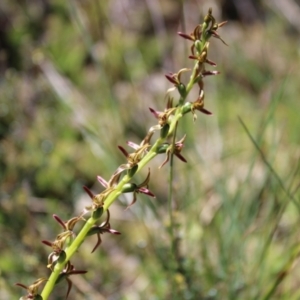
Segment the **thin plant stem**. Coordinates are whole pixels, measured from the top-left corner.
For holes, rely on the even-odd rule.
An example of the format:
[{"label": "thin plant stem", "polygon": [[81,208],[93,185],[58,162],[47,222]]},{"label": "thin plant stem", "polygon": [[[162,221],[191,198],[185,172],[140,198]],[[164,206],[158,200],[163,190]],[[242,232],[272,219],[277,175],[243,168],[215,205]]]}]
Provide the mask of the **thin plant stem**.
[{"label": "thin plant stem", "polygon": [[[153,158],[162,153],[166,153],[167,157],[162,166],[170,160],[168,210],[170,221],[170,228],[171,250],[175,263],[178,259],[177,246],[176,242],[174,218],[172,209],[173,191],[172,185],[174,176],[174,155],[183,161],[187,160],[180,154],[184,141],[185,137],[176,143],[177,125],[180,119],[187,113],[192,113],[195,120],[195,111],[198,110],[206,114],[211,114],[204,107],[203,77],[207,75],[215,75],[219,73],[215,71],[213,72],[205,71],[204,63],[213,63],[207,59],[208,47],[208,39],[212,36],[220,38],[216,32],[218,28],[223,26],[226,23],[217,24],[212,15],[212,11],[210,8],[208,14],[205,18],[203,24],[196,27],[193,34],[189,35],[179,33],[183,37],[193,41],[195,50],[190,58],[195,59],[194,67],[189,81],[185,86],[180,79],[181,73],[189,69],[184,68],[177,73],[166,75],[167,79],[174,84],[178,91],[180,96],[177,105],[173,106],[173,101],[169,99],[167,109],[162,113],[155,113],[159,120],[158,125],[152,126],[136,151],[130,154],[126,154],[126,150],[122,151],[127,156],[127,164],[120,165],[107,183],[100,177],[100,182],[107,188],[101,193],[95,195],[86,188],[85,190],[92,199],[92,206],[88,208],[78,217],[70,219],[67,224],[71,223],[71,228],[64,226],[65,231],[57,236],[55,242],[52,243],[47,241],[45,243],[52,246],[53,251],[49,257],[48,266],[52,272],[43,289],[40,295],[43,300],[47,300],[58,281],[65,277],[68,281],[69,286],[68,293],[70,289],[69,275],[82,274],[87,271],[77,271],[70,262],[71,258],[82,244],[87,236],[91,234],[97,234],[99,239],[93,251],[97,248],[101,241],[99,235],[100,233],[107,232],[118,234],[120,233],[110,229],[109,218],[110,215],[108,209],[117,198],[124,193],[129,192],[137,193],[142,192],[150,196],[154,196],[148,189],[148,182],[150,178],[150,171],[145,181],[140,185],[131,182],[135,175],[141,171]],[[91,216],[86,220],[84,225],[74,239],[72,220],[73,221],[83,220],[82,215],[86,214],[90,210]],[[191,90],[194,85],[199,85],[199,96],[195,102],[185,102]],[[102,225],[96,226],[103,212],[107,212],[107,221]],[[159,131],[159,135],[151,146],[150,141],[155,131]],[[34,292],[38,289],[35,286],[28,289],[32,300],[32,289]],[[167,140],[172,139],[171,145]],[[43,277],[39,282],[45,281]]]},{"label": "thin plant stem", "polygon": [[273,175],[277,181],[279,185],[284,192],[288,197],[295,205],[297,208],[299,212],[300,210],[300,206],[299,204],[293,195],[285,186],[282,180],[273,167],[269,162],[265,156],[263,152],[257,143],[254,138],[251,134],[249,130],[243,121],[240,117],[238,117],[239,121],[244,129],[249,138],[257,150],[260,154],[263,161]]},{"label": "thin plant stem", "polygon": [[[176,259],[176,242],[174,236],[174,220],[172,203],[173,195],[173,187],[174,167],[174,155],[175,154],[171,153],[170,158],[169,178],[169,182],[168,199],[168,211],[169,215],[170,229],[171,247],[171,251],[174,259]],[[174,132],[172,144],[174,148],[176,135],[177,127],[177,123],[176,124]]]}]

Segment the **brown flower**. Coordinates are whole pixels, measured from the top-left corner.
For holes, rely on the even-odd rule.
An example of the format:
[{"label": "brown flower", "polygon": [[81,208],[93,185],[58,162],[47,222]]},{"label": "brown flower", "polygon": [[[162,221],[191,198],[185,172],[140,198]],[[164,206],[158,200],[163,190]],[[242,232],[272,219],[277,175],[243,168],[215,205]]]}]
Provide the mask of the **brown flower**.
[{"label": "brown flower", "polygon": [[40,278],[33,282],[34,283],[29,286],[25,286],[24,284],[20,283],[16,283],[16,285],[21,287],[27,290],[28,294],[27,295],[20,298],[20,300],[27,300],[31,299],[36,300],[42,300],[42,298],[38,292],[39,287],[43,282],[47,281],[47,278]]}]

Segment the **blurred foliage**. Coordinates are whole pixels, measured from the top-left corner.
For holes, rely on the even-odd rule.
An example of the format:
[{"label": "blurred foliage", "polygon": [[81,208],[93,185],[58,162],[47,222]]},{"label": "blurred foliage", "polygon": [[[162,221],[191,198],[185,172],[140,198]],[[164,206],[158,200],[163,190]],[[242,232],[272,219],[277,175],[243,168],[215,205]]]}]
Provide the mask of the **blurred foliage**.
[{"label": "blurred foliage", "polygon": [[[277,1],[243,1],[244,5],[236,5],[237,1],[139,1],[135,0],[27,1],[20,0],[0,2],[0,227],[2,237],[0,247],[0,299],[20,298],[22,291],[13,285],[16,281],[29,285],[39,277],[47,276],[46,266],[48,251],[40,240],[52,240],[60,229],[50,216],[54,213],[66,220],[90,203],[82,191],[81,185],[92,187],[98,174],[107,179],[124,159],[116,148],[129,140],[138,143],[155,122],[147,107],[162,110],[165,105],[164,95],[169,86],[163,74],[193,65],[187,58],[188,43],[175,35],[177,31],[191,32],[211,5],[218,21],[228,19],[229,23],[220,31],[229,48],[217,40],[211,42],[209,58],[217,62],[222,75],[206,80],[206,107],[214,112],[212,118],[200,115],[195,123],[187,116],[179,129],[179,134],[188,133],[184,155],[189,161],[185,165],[175,162],[175,196],[174,216],[178,257],[174,260],[170,255],[169,223],[167,212],[168,168],[157,169],[161,161],[151,163],[152,178],[150,187],[157,197],[154,201],[143,197],[128,211],[123,210],[130,199],[123,198],[111,208],[112,227],[122,232],[122,236],[104,236],[101,248],[91,255],[96,238],[89,237],[75,259],[77,268],[89,270],[86,276],[73,276],[74,287],[69,299],[299,299],[299,211],[299,109],[299,28],[292,18],[286,18],[293,6],[300,10],[298,1],[288,0],[282,10]],[[67,287],[60,284],[52,299],[64,299]],[[242,120],[254,141],[249,136],[237,116]],[[97,185],[92,188],[98,192],[101,187]]]}]

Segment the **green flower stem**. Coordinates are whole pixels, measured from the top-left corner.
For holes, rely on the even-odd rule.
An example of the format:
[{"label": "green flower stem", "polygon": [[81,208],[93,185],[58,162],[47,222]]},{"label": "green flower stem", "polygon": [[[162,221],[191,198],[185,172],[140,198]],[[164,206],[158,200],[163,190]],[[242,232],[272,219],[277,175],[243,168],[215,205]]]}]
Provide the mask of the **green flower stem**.
[{"label": "green flower stem", "polygon": [[[167,138],[163,138],[159,137],[152,146],[148,152],[141,160],[138,165],[137,173],[147,165],[158,153],[158,149],[165,141],[169,137],[176,131],[176,126],[179,120],[183,117],[182,110],[181,110],[184,103],[195,82],[196,74],[199,74],[199,68],[203,69],[203,64],[201,64],[197,61],[194,67],[188,83],[186,86],[186,92],[180,98],[179,104],[171,120]],[[41,294],[43,300],[47,300],[51,293],[56,283],[59,276],[65,267],[66,264],[78,249],[85,239],[89,231],[95,224],[97,220],[91,217],[90,217],[71,244],[65,249],[66,257],[65,262],[57,262]],[[126,174],[114,189],[107,197],[104,202],[103,207],[105,212],[111,205],[122,193],[123,186],[131,180],[133,177]],[[200,46],[202,50],[210,36],[202,34],[202,40]],[[169,204],[169,212],[172,221],[171,211],[170,201]],[[170,173],[170,181],[172,178],[172,173]],[[173,159],[172,152],[171,154],[171,162]],[[207,27],[205,23],[202,26]],[[174,253],[174,244],[172,247]]]}]

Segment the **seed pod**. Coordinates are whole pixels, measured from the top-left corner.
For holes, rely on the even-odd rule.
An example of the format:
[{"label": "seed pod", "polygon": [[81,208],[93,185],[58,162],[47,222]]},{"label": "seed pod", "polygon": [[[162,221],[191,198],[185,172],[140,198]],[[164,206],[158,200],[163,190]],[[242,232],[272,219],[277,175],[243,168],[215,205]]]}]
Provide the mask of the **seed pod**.
[{"label": "seed pod", "polygon": [[131,168],[127,170],[127,173],[129,177],[133,177],[136,172],[138,168],[138,164],[135,165]]},{"label": "seed pod", "polygon": [[66,258],[66,254],[64,250],[62,250],[59,254],[58,260],[56,260],[60,263],[64,262]]},{"label": "seed pod", "polygon": [[163,139],[166,138],[169,132],[169,126],[170,128],[169,124],[165,124],[161,129],[160,133],[160,137]]},{"label": "seed pod", "polygon": [[192,109],[192,103],[188,102],[187,102],[182,106],[181,111],[183,115],[191,111]]},{"label": "seed pod", "polygon": [[95,220],[97,220],[102,216],[103,212],[103,207],[99,207],[93,211],[92,214],[92,218]]},{"label": "seed pod", "polygon": [[122,193],[128,193],[133,192],[135,191],[137,187],[136,184],[132,183],[127,183],[123,185],[122,189]]},{"label": "seed pod", "polygon": [[184,84],[182,83],[180,83],[177,87],[178,90],[182,98],[183,96],[183,98],[186,97],[186,88]]}]

